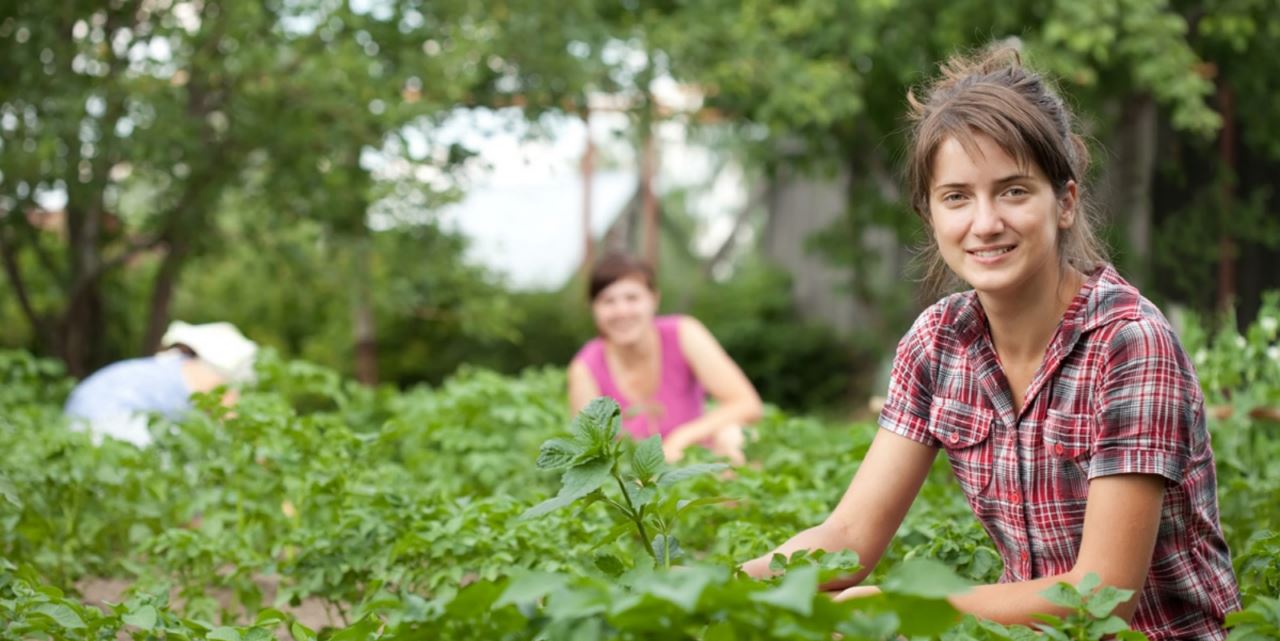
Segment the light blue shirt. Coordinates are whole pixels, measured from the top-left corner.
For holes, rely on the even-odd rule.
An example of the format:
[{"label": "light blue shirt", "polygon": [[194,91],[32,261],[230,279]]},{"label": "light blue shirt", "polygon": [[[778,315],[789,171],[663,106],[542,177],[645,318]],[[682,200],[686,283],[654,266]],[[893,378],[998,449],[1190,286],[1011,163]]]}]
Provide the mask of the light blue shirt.
[{"label": "light blue shirt", "polygon": [[158,413],[170,418],[177,418],[190,409],[189,392],[180,370],[187,357],[169,353],[154,356],[121,361],[102,368],[79,383],[69,397],[64,410],[67,415],[92,421],[104,420],[145,413]]}]

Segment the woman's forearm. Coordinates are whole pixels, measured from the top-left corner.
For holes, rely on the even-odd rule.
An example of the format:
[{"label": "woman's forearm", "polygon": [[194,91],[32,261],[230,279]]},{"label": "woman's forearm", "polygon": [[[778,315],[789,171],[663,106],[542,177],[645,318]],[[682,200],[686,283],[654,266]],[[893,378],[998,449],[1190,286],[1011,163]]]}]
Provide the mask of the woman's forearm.
[{"label": "woman's forearm", "polygon": [[[819,525],[803,530],[772,551],[743,565],[744,571],[759,578],[772,575],[769,565],[774,555],[779,554],[788,557],[799,550],[834,552],[849,550],[859,553],[861,559],[864,553],[856,548],[856,542],[848,538],[837,525],[828,521]],[[829,591],[840,589],[857,584],[866,577],[874,566],[875,559],[860,560],[863,567],[856,572],[823,585],[822,589]]]},{"label": "woman's forearm", "polygon": [[957,610],[1006,625],[1022,624],[1027,625],[1037,622],[1033,614],[1048,614],[1056,616],[1066,616],[1070,611],[1049,601],[1040,594],[1060,582],[1075,584],[1080,579],[1070,575],[1057,575],[1019,582],[977,586],[965,592],[947,598]]},{"label": "woman's forearm", "polygon": [[759,419],[761,412],[761,406],[758,400],[744,399],[723,404],[700,417],[678,427],[666,437],[685,447],[708,440],[721,430],[734,426],[743,426]]}]

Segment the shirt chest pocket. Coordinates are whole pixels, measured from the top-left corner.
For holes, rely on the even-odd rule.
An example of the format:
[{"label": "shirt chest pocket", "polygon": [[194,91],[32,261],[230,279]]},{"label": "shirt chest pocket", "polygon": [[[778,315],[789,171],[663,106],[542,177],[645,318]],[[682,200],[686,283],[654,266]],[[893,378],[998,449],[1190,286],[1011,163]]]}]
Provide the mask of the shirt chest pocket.
[{"label": "shirt chest pocket", "polygon": [[991,436],[995,415],[992,409],[948,398],[935,398],[930,409],[930,430],[946,450],[953,471],[964,492],[971,500],[979,498],[991,483],[993,470],[993,446]]},{"label": "shirt chest pocket", "polygon": [[1046,452],[1045,462],[1052,468],[1048,476],[1056,487],[1057,493],[1064,498],[1087,499],[1089,480],[1088,476],[1093,442],[1093,421],[1090,415],[1069,414],[1050,409],[1044,422],[1043,439]]}]

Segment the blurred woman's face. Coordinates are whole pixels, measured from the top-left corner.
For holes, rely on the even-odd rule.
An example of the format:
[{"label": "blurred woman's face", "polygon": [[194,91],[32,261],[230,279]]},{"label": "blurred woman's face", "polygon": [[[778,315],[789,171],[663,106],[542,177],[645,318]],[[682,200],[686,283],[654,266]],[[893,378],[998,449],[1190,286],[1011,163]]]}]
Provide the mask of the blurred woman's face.
[{"label": "blurred woman's face", "polygon": [[651,290],[643,278],[639,276],[628,276],[618,280],[602,290],[592,302],[591,307],[596,326],[602,337],[606,340],[617,345],[634,345],[645,337],[645,332],[652,326],[656,313],[659,299],[657,293]]}]

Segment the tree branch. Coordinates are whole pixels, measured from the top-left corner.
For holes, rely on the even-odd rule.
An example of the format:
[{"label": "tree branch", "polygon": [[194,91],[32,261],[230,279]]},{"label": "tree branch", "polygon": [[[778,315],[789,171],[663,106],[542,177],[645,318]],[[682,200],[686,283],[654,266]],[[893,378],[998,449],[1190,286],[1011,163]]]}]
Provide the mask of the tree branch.
[{"label": "tree branch", "polygon": [[32,304],[21,271],[21,267],[5,234],[0,231],[0,257],[3,261],[6,274],[10,283],[13,288],[20,307],[24,315],[27,319],[39,341],[48,345],[50,337],[47,332],[47,325]]}]

